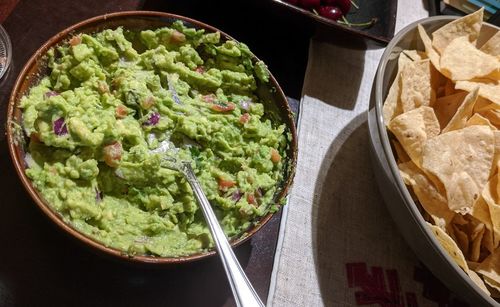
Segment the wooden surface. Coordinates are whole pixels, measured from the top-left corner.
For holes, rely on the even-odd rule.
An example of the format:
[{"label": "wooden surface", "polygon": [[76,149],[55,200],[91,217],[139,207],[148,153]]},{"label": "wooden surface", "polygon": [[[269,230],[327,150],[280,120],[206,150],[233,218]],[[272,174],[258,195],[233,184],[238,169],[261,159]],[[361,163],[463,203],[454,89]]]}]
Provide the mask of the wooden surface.
[{"label": "wooden surface", "polygon": [[3,0],[1,1],[0,2],[0,24],[7,18],[13,9],[19,1],[20,0]]},{"label": "wooden surface", "polygon": [[[14,56],[9,72],[0,82],[0,241],[0,306],[214,306],[233,306],[234,302],[220,262],[216,257],[187,265],[156,269],[135,267],[103,258],[82,247],[71,238],[65,236],[49,222],[36,207],[22,187],[13,169],[7,149],[4,132],[7,102],[14,81],[25,62],[42,43],[62,29],[81,20],[108,12],[139,9],[143,7],[179,13],[213,23],[237,38],[248,43],[258,56],[266,61],[288,94],[296,97],[300,95],[307,57],[310,29],[299,24],[290,27],[290,34],[283,29],[289,26],[285,23],[275,31],[257,32],[248,24],[243,23],[230,11],[232,18],[224,19],[215,11],[193,10],[194,14],[189,14],[188,8],[175,1],[145,2],[136,0],[86,1],[0,0],[0,21],[9,34],[12,42]],[[241,263],[260,296],[265,301],[267,297],[281,214],[277,214],[255,237],[235,250]],[[269,41],[274,39],[293,44],[285,48],[293,48],[283,56],[284,52],[269,47]],[[270,27],[272,12],[267,12],[268,23],[261,23],[261,27]],[[262,7],[252,6],[255,14]],[[168,10],[170,2],[175,3],[172,10]]]}]

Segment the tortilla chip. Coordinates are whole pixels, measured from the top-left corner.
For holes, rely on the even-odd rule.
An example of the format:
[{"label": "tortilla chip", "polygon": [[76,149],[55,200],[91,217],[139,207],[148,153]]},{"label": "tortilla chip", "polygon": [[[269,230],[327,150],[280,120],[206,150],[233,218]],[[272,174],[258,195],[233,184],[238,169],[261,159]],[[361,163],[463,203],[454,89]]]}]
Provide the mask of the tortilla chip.
[{"label": "tortilla chip", "polygon": [[500,56],[500,31],[499,31],[489,39],[480,49],[483,52],[493,56]]},{"label": "tortilla chip", "polygon": [[456,214],[448,208],[446,199],[443,193],[423,171],[417,167],[411,160],[410,162],[399,164],[399,168],[403,178],[408,178],[404,182],[412,186],[413,190],[424,210],[432,216],[443,220],[443,226],[448,225]]},{"label": "tortilla chip", "polygon": [[490,253],[493,253],[497,246],[495,244],[494,238],[494,234],[492,230],[486,227],[485,232],[483,236],[483,245],[486,250]]},{"label": "tortilla chip", "polygon": [[[451,223],[444,218],[441,218],[437,216],[433,215],[428,214],[430,213],[424,212],[426,215],[430,216],[430,219],[427,219],[433,221],[435,225],[443,229],[444,230],[446,230],[447,226],[448,228],[450,224]],[[444,188],[441,183],[440,187],[440,191],[443,190],[444,192]],[[449,212],[449,209],[448,210]]]},{"label": "tortilla chip", "polygon": [[500,160],[500,131],[496,130],[493,131],[494,134],[495,144],[494,143],[495,152],[491,170],[490,174],[490,178],[491,178],[493,174],[497,172],[497,167]]},{"label": "tortilla chip", "polygon": [[[493,169],[496,170],[496,176],[497,182],[494,181],[494,178],[492,178],[492,187],[489,188],[493,188],[495,189],[490,191],[494,192],[491,196],[494,203],[499,203],[500,187],[499,183],[500,177],[500,172],[498,172],[498,171],[500,167],[500,160],[495,160],[495,158],[499,158],[495,156],[494,159],[494,165]],[[497,148],[498,144],[496,143],[495,144],[495,152],[497,155],[498,146]],[[497,142],[497,139],[494,141]],[[495,138],[497,135],[496,133]]]},{"label": "tortilla chip", "polygon": [[465,126],[482,125],[488,126],[493,130],[497,130],[497,128],[493,125],[491,123],[488,119],[484,117],[477,113],[473,113],[475,114],[471,117],[470,117]]},{"label": "tortilla chip", "polygon": [[481,233],[485,227],[484,223],[482,223],[470,215],[466,215],[465,217],[469,220],[469,222],[467,226],[467,232],[471,241],[476,239]]},{"label": "tortilla chip", "polygon": [[428,35],[424,28],[419,23],[418,28],[419,34],[422,41],[424,45],[426,54],[428,58],[431,62],[435,68],[435,69],[439,71],[441,70],[440,65],[440,56],[438,52],[433,48],[431,40]]},{"label": "tortilla chip", "polygon": [[462,268],[466,272],[470,271],[469,270],[467,263],[463,254],[453,239],[445,232],[440,228],[436,226],[426,222],[429,227],[434,235],[441,245],[448,253],[458,266]]},{"label": "tortilla chip", "polygon": [[475,262],[479,261],[481,244],[482,243],[484,232],[485,234],[485,229],[484,224],[479,224],[480,226],[477,231],[478,231],[477,234],[472,235],[471,241],[472,240],[471,248],[468,259]]},{"label": "tortilla chip", "polygon": [[437,99],[433,107],[434,107],[435,113],[438,120],[441,128],[445,128],[449,122],[453,117],[464,100],[468,93],[464,91],[461,91],[457,93],[452,95],[442,97]]},{"label": "tortilla chip", "polygon": [[391,142],[393,145],[394,149],[396,152],[398,163],[405,163],[411,160],[410,158],[401,145],[397,140],[392,139]]},{"label": "tortilla chip", "polygon": [[490,288],[491,297],[500,298],[500,283],[497,282],[485,276],[483,276],[483,277],[485,284],[492,288]]},{"label": "tortilla chip", "polygon": [[447,96],[454,94],[458,91],[455,90],[455,85],[453,81],[449,79],[446,79],[446,81],[444,89],[444,95]]},{"label": "tortilla chip", "polygon": [[473,91],[477,87],[479,87],[479,96],[488,99],[494,103],[500,105],[500,82],[492,80],[486,79],[477,79],[474,81],[457,81],[455,88],[460,90],[464,90],[469,92]]},{"label": "tortilla chip", "polygon": [[[482,194],[478,200],[474,205],[470,214],[475,218],[482,223],[486,225],[486,228],[492,229],[493,225],[492,227],[491,217],[487,201],[491,201],[491,196],[489,191],[490,185],[490,183],[488,183],[484,190],[483,189]],[[487,198],[488,200],[485,199]]]},{"label": "tortilla chip", "polygon": [[[478,219],[485,223],[486,227],[493,231],[493,240],[492,244],[496,247],[500,241],[500,210],[498,189],[499,181],[498,175],[493,177],[482,191],[482,195],[488,208],[488,213],[484,212],[485,208],[477,208],[477,213]],[[489,214],[489,221],[488,223],[487,214]],[[479,218],[480,215],[483,218]]]},{"label": "tortilla chip", "polygon": [[474,112],[476,113],[493,109],[496,110],[500,110],[500,105],[494,103],[489,100],[482,97],[478,97],[474,107]]},{"label": "tortilla chip", "polygon": [[476,272],[490,279],[496,283],[500,283],[500,248],[498,248],[491,254],[477,267]]},{"label": "tortilla chip", "polygon": [[491,76],[493,79],[500,74],[500,61],[494,56],[485,53],[479,50],[469,42],[467,37],[463,36],[455,39],[445,48],[441,55],[440,61],[441,73],[448,77],[454,81],[465,80],[470,80],[476,78],[488,78]]},{"label": "tortilla chip", "polygon": [[453,222],[454,224],[459,225],[467,225],[469,222],[469,220],[466,220],[464,216],[459,214],[456,214],[454,217]]},{"label": "tortilla chip", "polygon": [[467,121],[471,116],[473,111],[474,105],[477,99],[479,90],[478,88],[467,94],[462,103],[457,110],[457,111],[452,118],[445,128],[443,129],[442,133],[444,133],[455,130],[465,127]]},{"label": "tortilla chip", "polygon": [[401,82],[400,77],[402,68],[408,63],[412,61],[411,59],[402,53],[401,53],[398,59],[398,71],[396,76],[390,88],[387,96],[383,106],[383,116],[386,126],[387,126],[392,119],[403,112],[402,107],[400,100],[401,88]]},{"label": "tortilla chip", "polygon": [[477,11],[473,13],[453,21],[440,28],[432,33],[432,45],[441,55],[445,49],[455,38],[465,36],[469,42],[474,43],[477,39],[479,35],[482,24],[483,18],[483,13],[484,9],[482,8]]},{"label": "tortilla chip", "polygon": [[489,209],[493,226],[494,236],[494,245],[497,246],[500,241],[500,205],[495,203],[489,202],[487,202]]},{"label": "tortilla chip", "polygon": [[468,270],[467,273],[474,283],[489,296],[491,295],[490,291],[488,290],[483,281],[479,276],[478,274],[471,270]]},{"label": "tortilla chip", "polygon": [[413,61],[417,61],[422,60],[427,58],[427,55],[423,52],[415,50],[404,50],[401,52],[407,56],[407,57]]},{"label": "tortilla chip", "polygon": [[500,128],[500,112],[499,110],[489,109],[491,110],[483,111],[482,111],[476,114],[480,114],[483,117],[487,119],[488,119],[489,122],[498,129],[499,126]]},{"label": "tortilla chip", "polygon": [[422,106],[429,106],[434,103],[436,95],[432,85],[434,81],[432,79],[433,74],[431,65],[429,60],[423,60],[421,61],[414,61],[404,66],[401,72],[401,100],[403,112],[407,112]]},{"label": "tortilla chip", "polygon": [[475,262],[467,260],[467,264],[470,270],[471,270],[475,271],[477,267],[478,267],[480,263],[479,262]]},{"label": "tortilla chip", "polygon": [[388,127],[389,129],[396,137],[409,156],[415,164],[420,165],[422,148],[427,139],[438,135],[440,131],[439,123],[432,108],[424,106],[396,116],[390,123]]},{"label": "tortilla chip", "polygon": [[442,134],[427,140],[423,148],[422,155],[422,168],[434,175],[444,184],[448,201],[448,207],[455,212],[463,214],[470,212],[474,204],[479,197],[483,188],[488,181],[489,176],[494,154],[494,136],[492,131],[489,127],[483,126],[471,126],[458,130]]},{"label": "tortilla chip", "polygon": [[456,239],[454,240],[464,255],[467,255],[469,252],[469,239],[467,234],[460,229],[455,225],[453,225],[452,230],[453,228],[453,233]]}]

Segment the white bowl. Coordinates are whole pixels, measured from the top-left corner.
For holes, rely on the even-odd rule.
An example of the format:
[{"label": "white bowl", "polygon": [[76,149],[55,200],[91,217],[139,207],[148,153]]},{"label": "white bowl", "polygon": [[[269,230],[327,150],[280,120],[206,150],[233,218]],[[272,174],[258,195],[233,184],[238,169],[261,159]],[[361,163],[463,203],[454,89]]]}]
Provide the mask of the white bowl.
[{"label": "white bowl", "polygon": [[[432,32],[447,23],[457,18],[456,16],[436,16],[417,21],[402,29],[389,43],[380,61],[372,89],[370,108],[368,119],[371,147],[372,162],[379,188],[391,215],[408,244],[419,258],[450,290],[467,301],[473,306],[499,306],[499,303],[484,293],[452,259],[436,239],[428,227],[400,176],[396,160],[392,151],[389,138],[382,114],[383,103],[397,71],[398,56],[403,49],[410,49],[425,50],[418,34],[417,25],[421,24],[428,32]],[[499,28],[484,22],[479,42],[483,41]]]}]

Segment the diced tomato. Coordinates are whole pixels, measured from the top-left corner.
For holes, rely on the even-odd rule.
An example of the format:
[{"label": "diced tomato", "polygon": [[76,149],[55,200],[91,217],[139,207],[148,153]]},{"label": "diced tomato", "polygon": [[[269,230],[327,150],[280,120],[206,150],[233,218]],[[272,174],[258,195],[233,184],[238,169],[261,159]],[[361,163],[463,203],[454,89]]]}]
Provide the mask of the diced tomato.
[{"label": "diced tomato", "polygon": [[195,70],[196,72],[201,73],[201,74],[205,72],[205,67],[203,66],[198,66]]},{"label": "diced tomato", "polygon": [[225,191],[229,188],[235,186],[236,182],[235,182],[231,180],[227,180],[220,178],[218,180],[218,185],[220,190]]},{"label": "diced tomato", "polygon": [[221,104],[212,104],[211,109],[218,112],[227,112],[231,111],[235,109],[235,104],[231,102],[228,102],[223,105]]},{"label": "diced tomato", "polygon": [[38,133],[34,132],[32,132],[30,136],[31,142],[35,143],[39,143],[41,142],[40,137],[40,135]]},{"label": "diced tomato", "polygon": [[69,43],[71,46],[75,46],[81,43],[81,41],[82,41],[80,36],[74,36],[70,39]]},{"label": "diced tomato", "polygon": [[103,148],[103,154],[104,160],[107,165],[111,167],[117,167],[119,164],[120,159],[121,161],[122,151],[122,146],[120,142],[115,142],[109,145],[108,145]]},{"label": "diced tomato", "polygon": [[202,96],[202,100],[207,103],[212,103],[216,100],[216,96],[213,94],[207,94],[209,95],[204,95]]},{"label": "diced tomato", "polygon": [[271,161],[274,163],[276,163],[280,162],[281,158],[280,154],[279,153],[276,149],[272,148],[271,151]]},{"label": "diced tomato", "polygon": [[128,109],[123,105],[121,104],[117,106],[115,110],[115,117],[120,119],[125,118],[128,114]]},{"label": "diced tomato", "polygon": [[174,30],[171,35],[170,38],[170,42],[176,44],[180,44],[185,42],[186,40],[186,38],[184,34],[176,30]]},{"label": "diced tomato", "polygon": [[249,193],[248,195],[247,193],[246,199],[247,197],[247,202],[252,205],[255,205],[256,204],[256,200],[254,195],[253,193]]},{"label": "diced tomato", "polygon": [[107,84],[104,82],[99,82],[98,84],[98,88],[97,88],[100,94],[108,93],[109,92],[109,88]]},{"label": "diced tomato", "polygon": [[154,97],[150,96],[149,96],[141,102],[141,105],[143,109],[147,110],[149,109],[155,104]]},{"label": "diced tomato", "polygon": [[240,123],[245,124],[250,120],[250,116],[249,113],[245,113],[239,117],[241,118],[239,119]]}]

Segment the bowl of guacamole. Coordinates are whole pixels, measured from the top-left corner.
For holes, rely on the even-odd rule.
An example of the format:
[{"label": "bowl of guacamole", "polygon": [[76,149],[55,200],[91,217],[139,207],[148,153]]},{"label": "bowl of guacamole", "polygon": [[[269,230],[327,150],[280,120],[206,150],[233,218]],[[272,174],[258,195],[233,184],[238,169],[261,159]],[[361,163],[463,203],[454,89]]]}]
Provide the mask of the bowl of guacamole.
[{"label": "bowl of guacamole", "polygon": [[10,153],[21,181],[40,209],[63,230],[99,252],[136,262],[155,263],[179,263],[203,258],[213,254],[213,241],[192,191],[182,174],[165,166],[163,152],[158,149],[166,143],[180,160],[190,162],[226,234],[234,245],[240,244],[261,228],[282,205],[293,178],[297,154],[296,135],[293,117],[284,94],[265,64],[257,58],[245,44],[212,27],[191,19],[166,13],[137,11],[115,13],[89,19],[60,32],[40,48],[24,67],[17,80],[9,102],[7,133]]}]

